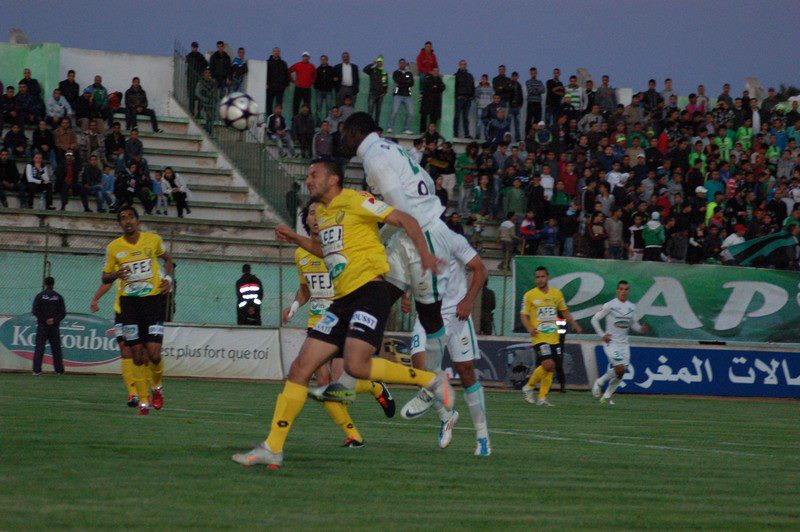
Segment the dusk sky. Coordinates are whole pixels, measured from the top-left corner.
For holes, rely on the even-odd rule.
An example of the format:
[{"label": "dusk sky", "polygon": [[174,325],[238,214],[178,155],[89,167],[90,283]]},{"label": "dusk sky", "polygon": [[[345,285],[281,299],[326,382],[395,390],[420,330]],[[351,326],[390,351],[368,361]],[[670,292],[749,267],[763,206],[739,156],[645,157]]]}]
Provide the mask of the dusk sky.
[{"label": "dusk sky", "polygon": [[776,0],[765,4],[741,1],[627,1],[595,2],[586,0],[485,2],[472,0],[450,1],[293,1],[226,2],[206,0],[191,2],[141,0],[134,2],[94,1],[0,0],[0,38],[6,41],[9,27],[23,28],[31,42],[55,42],[67,47],[168,55],[176,38],[187,45],[193,40],[200,41],[202,50],[211,50],[218,39],[246,48],[248,58],[264,59],[275,45],[281,46],[284,58],[291,64],[307,49],[316,63],[320,54],[327,53],[335,64],[342,50],[349,50],[354,62],[362,67],[380,53],[386,57],[387,67],[393,69],[401,56],[413,61],[425,40],[432,40],[444,74],[454,73],[458,59],[466,58],[473,73],[494,75],[500,62],[527,78],[527,67],[538,66],[542,80],[549,78],[553,67],[560,67],[564,78],[580,66],[588,69],[596,79],[608,72],[614,86],[644,89],[648,78],[656,78],[660,89],[664,78],[673,77],[675,88],[684,96],[702,82],[714,98],[725,81],[731,82],[736,93],[742,90],[745,76],[756,76],[765,87],[782,83],[800,85],[800,70],[796,39],[800,25],[800,1]]}]

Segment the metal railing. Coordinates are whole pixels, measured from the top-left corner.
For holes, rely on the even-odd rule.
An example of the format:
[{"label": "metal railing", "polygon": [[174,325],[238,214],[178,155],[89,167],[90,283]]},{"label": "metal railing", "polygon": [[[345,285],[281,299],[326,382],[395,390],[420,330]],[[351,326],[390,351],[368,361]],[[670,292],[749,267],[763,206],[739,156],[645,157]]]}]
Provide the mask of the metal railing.
[{"label": "metal railing", "polygon": [[[186,50],[177,40],[174,47],[173,96],[187,114],[191,115],[206,132],[222,153],[231,161],[253,189],[283,218],[290,223],[294,223],[294,208],[304,203],[305,199],[296,176],[287,171],[283,163],[271,153],[275,148],[257,130],[239,131],[226,127],[219,122],[218,107],[221,92],[211,101],[202,101],[196,97],[194,89],[200,80],[199,74],[189,70],[186,60]],[[262,120],[266,119],[267,114],[262,112]]]}]

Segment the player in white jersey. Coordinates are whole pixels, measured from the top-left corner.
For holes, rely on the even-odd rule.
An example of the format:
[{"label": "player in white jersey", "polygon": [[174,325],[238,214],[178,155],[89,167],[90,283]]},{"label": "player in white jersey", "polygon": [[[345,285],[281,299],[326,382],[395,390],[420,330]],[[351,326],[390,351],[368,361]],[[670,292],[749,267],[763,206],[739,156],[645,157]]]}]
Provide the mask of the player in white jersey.
[{"label": "player in white jersey", "polygon": [[[628,300],[631,287],[627,281],[621,280],[618,284],[616,292],[618,297],[604,304],[599,312],[594,315],[591,320],[592,325],[597,334],[601,336],[604,343],[604,350],[609,362],[609,369],[599,378],[594,383],[592,391],[595,398],[600,398],[600,402],[614,404],[611,397],[619,385],[630,361],[629,329],[646,335],[648,325],[639,323],[635,318],[636,306]],[[601,389],[607,382],[608,385],[601,398]],[[600,321],[606,318],[606,326],[604,330]]]},{"label": "player in white jersey", "polygon": [[[343,147],[346,154],[362,158],[367,183],[372,193],[381,196],[383,201],[393,207],[414,217],[422,229],[430,251],[446,265],[451,261],[454,234],[440,218],[445,209],[435,194],[434,182],[427,172],[414,161],[406,150],[395,143],[381,138],[378,134],[378,126],[369,114],[357,111],[344,122]],[[389,294],[393,301],[399,300],[408,289],[412,290],[419,319],[426,333],[426,352],[439,358],[443,357],[445,329],[441,309],[443,296],[447,290],[447,268],[437,275],[423,268],[419,254],[411,241],[405,234],[386,226],[381,237],[386,242],[388,263],[391,268],[386,278],[394,289]],[[352,396],[333,384],[321,389],[311,391],[314,396],[329,400]],[[347,390],[352,390],[355,380],[344,373],[337,383]]]},{"label": "player in white jersey", "polygon": [[[465,390],[465,397],[476,431],[477,442],[475,456],[487,456],[491,454],[491,450],[486,419],[483,389],[475,374],[474,363],[480,356],[475,330],[470,315],[475,298],[480,294],[488,276],[488,272],[480,257],[463,236],[457,234],[453,241],[453,256],[449,265],[448,290],[443,299],[442,314],[446,331],[445,342],[455,369]],[[458,418],[458,411],[447,411],[426,391],[421,389],[417,396],[404,406],[402,412],[403,418],[410,419],[420,416],[432,406],[439,416],[441,422],[439,445],[443,448],[448,446],[452,438],[452,430]],[[425,353],[425,331],[418,318],[414,326],[410,351],[414,367],[436,372],[441,371],[442,360],[435,352],[429,356]],[[410,301],[404,297],[403,312],[410,310]],[[467,283],[466,268],[472,270],[472,279]]]}]

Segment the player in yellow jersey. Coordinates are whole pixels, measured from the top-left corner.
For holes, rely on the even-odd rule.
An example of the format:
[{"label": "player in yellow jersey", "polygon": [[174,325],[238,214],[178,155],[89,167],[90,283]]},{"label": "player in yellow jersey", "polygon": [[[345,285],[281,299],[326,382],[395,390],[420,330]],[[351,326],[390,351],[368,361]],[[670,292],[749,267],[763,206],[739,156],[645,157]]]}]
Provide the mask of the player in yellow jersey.
[{"label": "player in yellow jersey", "polygon": [[333,302],[308,335],[289,371],[288,379],[282,392],[278,396],[268,438],[253,450],[232,455],[232,460],[245,466],[259,464],[275,469],[283,464],[283,446],[293,423],[307,399],[309,381],[316,370],[340,352],[344,356],[344,370],[355,379],[414,385],[429,388],[448,410],[452,408],[454,395],[446,376],[404,366],[373,356],[381,344],[385,325],[391,306],[396,299],[384,276],[389,270],[386,252],[379,238],[378,223],[382,222],[405,229],[418,252],[423,269],[437,273],[444,265],[429,251],[420,226],[412,217],[391,207],[367,193],[342,188],[343,171],[331,160],[318,160],[311,164],[306,181],[312,199],[320,204],[316,210],[320,241],[304,237],[282,224],[275,229],[278,239],[297,244],[316,256],[324,258],[334,289]]},{"label": "player in yellow jersey", "polygon": [[[536,287],[525,293],[520,313],[521,321],[530,335],[536,355],[536,367],[527,384],[523,388],[523,396],[527,402],[545,406],[553,406],[546,398],[553,380],[553,372],[555,368],[554,356],[560,352],[561,348],[557,322],[560,314],[572,327],[575,332],[581,333],[582,329],[569,312],[560,289],[548,287],[549,275],[546,268],[539,266],[535,272]],[[534,386],[540,382],[538,398],[534,400]]]},{"label": "player in yellow jersey", "polygon": [[133,378],[134,368],[133,358],[130,347],[125,342],[120,304],[120,296],[121,292],[119,280],[112,283],[101,284],[90,302],[90,309],[93,314],[99,311],[99,301],[114,285],[115,289],[114,312],[115,312],[114,327],[114,334],[120,350],[121,370],[122,377],[128,392],[127,404],[131,407],[138,407],[139,401]]},{"label": "player in yellow jersey", "polygon": [[[164,330],[163,325],[166,309],[166,295],[171,289],[173,267],[171,258],[166,251],[162,240],[157,234],[140,231],[138,212],[130,205],[119,208],[117,215],[119,224],[123,231],[123,236],[116,239],[107,246],[106,260],[101,279],[104,285],[120,280],[120,305],[125,343],[130,347],[134,362],[133,378],[139,400],[139,415],[148,415],[150,407],[146,367],[152,371],[152,406],[158,410],[164,405],[161,384],[163,372],[163,361],[161,351]],[[164,275],[158,259],[164,260]]]},{"label": "player in yellow jersey", "polygon": [[[323,259],[313,255],[299,246],[295,252],[295,261],[299,276],[300,286],[290,307],[284,309],[282,315],[283,324],[287,323],[299,308],[309,302],[307,328],[310,332],[323,316],[332,302],[334,294],[331,280]],[[323,401],[324,407],[335,423],[341,427],[347,438],[342,447],[360,447],[364,445],[364,440],[356,428],[344,404],[330,401]],[[359,380],[356,385],[356,392],[370,392],[381,406],[386,416],[392,418],[395,413],[395,402],[386,386],[381,383]],[[327,385],[344,371],[342,358],[334,358],[330,364],[321,366],[316,373],[316,381],[319,386]],[[318,239],[318,228],[316,218],[316,203],[311,202],[302,210],[301,222],[308,235]]]}]

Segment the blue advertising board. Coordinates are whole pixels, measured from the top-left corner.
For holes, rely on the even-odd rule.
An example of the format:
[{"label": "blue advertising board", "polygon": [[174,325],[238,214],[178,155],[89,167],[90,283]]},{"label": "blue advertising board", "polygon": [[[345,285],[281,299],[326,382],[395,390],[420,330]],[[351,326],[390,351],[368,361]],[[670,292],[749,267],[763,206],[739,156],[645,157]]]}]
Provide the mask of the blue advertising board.
[{"label": "blue advertising board", "polygon": [[[746,349],[729,349],[646,347],[631,346],[631,362],[617,392],[649,394],[681,394],[754,397],[774,397],[793,398],[800,397],[800,354],[788,352],[753,351]],[[610,366],[601,345],[595,349],[598,371],[601,375]]]}]

